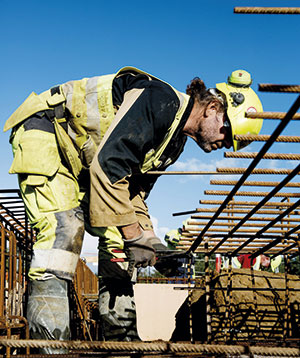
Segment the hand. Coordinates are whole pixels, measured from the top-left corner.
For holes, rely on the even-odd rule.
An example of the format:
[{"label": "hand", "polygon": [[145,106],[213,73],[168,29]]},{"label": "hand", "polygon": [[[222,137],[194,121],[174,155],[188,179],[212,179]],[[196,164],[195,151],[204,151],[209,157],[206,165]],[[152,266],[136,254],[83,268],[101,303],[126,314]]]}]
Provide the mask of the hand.
[{"label": "hand", "polygon": [[145,237],[143,232],[141,235],[133,239],[125,240],[124,241],[124,245],[125,249],[127,248],[133,256],[135,261],[135,267],[143,267],[152,266],[155,264],[156,260],[155,254],[155,250],[151,244],[151,243],[150,239],[146,238]]},{"label": "hand", "polygon": [[156,251],[170,251],[170,249],[161,242],[161,241],[158,237],[154,236],[150,237],[148,239],[150,243],[155,250]]}]

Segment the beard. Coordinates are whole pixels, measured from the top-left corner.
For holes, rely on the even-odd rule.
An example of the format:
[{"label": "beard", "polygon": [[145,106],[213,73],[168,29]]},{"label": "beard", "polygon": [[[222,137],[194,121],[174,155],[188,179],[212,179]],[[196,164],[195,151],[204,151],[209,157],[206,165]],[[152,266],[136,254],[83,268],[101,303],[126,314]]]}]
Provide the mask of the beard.
[{"label": "beard", "polygon": [[204,152],[209,153],[212,151],[211,143],[204,139],[202,135],[198,132],[196,135],[196,142],[197,144]]}]

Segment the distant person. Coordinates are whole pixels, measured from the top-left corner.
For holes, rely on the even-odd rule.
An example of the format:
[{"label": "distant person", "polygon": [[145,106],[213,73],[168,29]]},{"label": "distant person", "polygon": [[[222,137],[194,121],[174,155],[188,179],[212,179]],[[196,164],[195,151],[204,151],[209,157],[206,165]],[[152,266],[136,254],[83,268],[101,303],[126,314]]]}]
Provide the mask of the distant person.
[{"label": "distant person", "polygon": [[[192,223],[196,223],[196,220],[190,219],[183,221],[182,228],[174,229],[166,233],[164,240],[166,241],[168,248],[172,250],[176,250],[182,235],[182,233],[187,232],[192,232],[195,227]],[[190,257],[183,257],[178,259],[178,263],[181,265],[178,265],[176,277],[179,278],[195,278],[195,269],[194,265],[195,261],[194,254]],[[189,267],[189,262],[191,264]]]}]

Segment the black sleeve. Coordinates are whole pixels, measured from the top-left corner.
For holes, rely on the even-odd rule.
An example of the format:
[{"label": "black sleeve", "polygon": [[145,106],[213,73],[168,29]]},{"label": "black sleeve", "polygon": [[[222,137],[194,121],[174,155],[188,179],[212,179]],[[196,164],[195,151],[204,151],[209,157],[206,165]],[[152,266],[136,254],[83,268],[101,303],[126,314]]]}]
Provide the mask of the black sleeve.
[{"label": "black sleeve", "polygon": [[100,166],[112,184],[127,176],[140,171],[142,165],[146,154],[151,149],[155,149],[162,141],[174,119],[180,104],[177,96],[170,86],[162,82],[155,80],[150,80],[144,77],[140,81],[136,81],[134,87],[143,89],[143,91],[119,122],[108,137],[99,153],[98,158]]}]

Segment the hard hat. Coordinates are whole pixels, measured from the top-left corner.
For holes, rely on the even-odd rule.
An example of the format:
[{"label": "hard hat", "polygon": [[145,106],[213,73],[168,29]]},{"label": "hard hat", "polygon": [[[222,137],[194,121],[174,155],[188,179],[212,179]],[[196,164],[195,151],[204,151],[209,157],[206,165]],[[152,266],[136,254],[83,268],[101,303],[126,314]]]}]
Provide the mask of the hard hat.
[{"label": "hard hat", "polygon": [[192,225],[197,223],[197,220],[193,219],[190,218],[190,219],[185,220],[182,222],[183,228],[186,231],[196,231],[194,230],[198,228],[194,225]]},{"label": "hard hat", "polygon": [[234,139],[234,135],[238,134],[241,135],[246,135],[250,134],[255,135],[259,134],[263,121],[262,119],[245,118],[245,112],[262,112],[262,105],[257,95],[250,87],[252,81],[250,73],[244,70],[237,70],[232,72],[228,78],[228,82],[220,83],[216,84],[216,88],[226,97],[226,105],[227,115],[230,122],[233,141],[233,148],[235,152],[251,143],[248,141],[238,141]]}]

